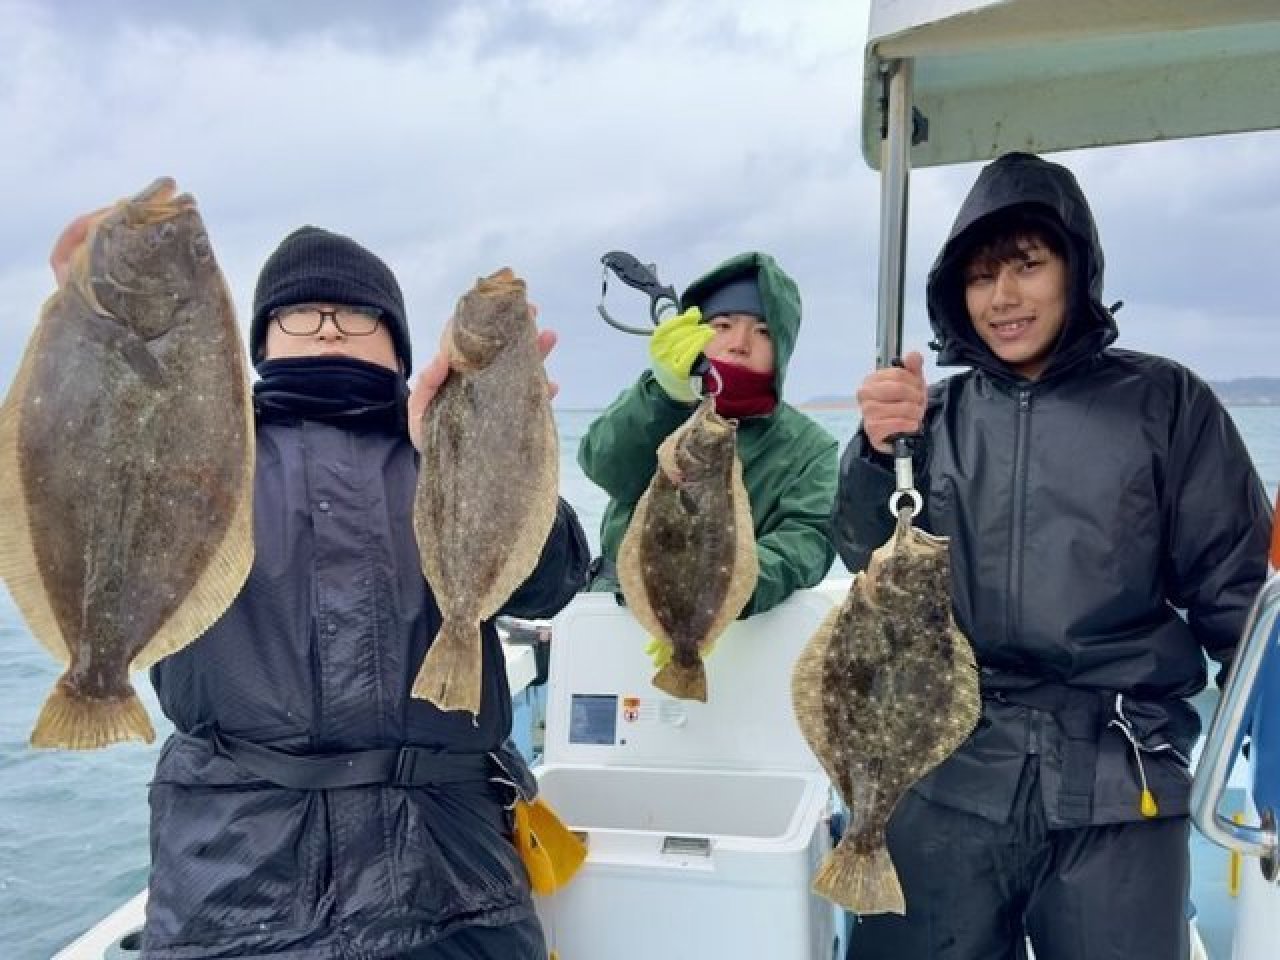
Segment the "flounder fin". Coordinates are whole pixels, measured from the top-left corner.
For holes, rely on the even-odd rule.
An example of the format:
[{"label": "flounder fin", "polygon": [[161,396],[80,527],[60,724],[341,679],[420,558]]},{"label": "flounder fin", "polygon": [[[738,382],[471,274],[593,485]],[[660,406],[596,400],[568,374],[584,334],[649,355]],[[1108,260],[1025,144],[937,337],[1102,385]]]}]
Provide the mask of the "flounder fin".
[{"label": "flounder fin", "polygon": [[818,628],[800,652],[793,666],[791,681],[792,710],[799,730],[833,783],[839,782],[839,774],[830,745],[825,715],[823,686],[826,657],[840,612],[840,606],[832,606]]},{"label": "flounder fin", "polygon": [[886,848],[881,845],[866,853],[859,853],[847,842],[848,834],[818,869],[813,885],[814,892],[856,914],[867,915],[888,913],[905,914],[906,906],[899,880]]},{"label": "flounder fin", "polygon": [[559,441],[553,416],[542,417],[541,429],[545,431],[544,438],[549,455],[539,470],[529,470],[522,488],[528,512],[523,518],[521,533],[512,540],[500,573],[479,601],[480,617],[487,618],[497,614],[516,590],[532,576],[537,569],[543,550],[554,527],[558,511],[559,465]]},{"label": "flounder fin", "polygon": [[749,602],[755,591],[759,575],[759,562],[753,520],[748,496],[742,478],[742,464],[735,455],[732,473],[731,489],[733,500],[733,518],[736,547],[733,553],[734,566],[722,611],[710,630],[710,636],[715,639],[736,620]]},{"label": "flounder fin", "polygon": [[7,398],[0,406],[0,519],[0,577],[6,584],[30,631],[61,664],[66,665],[71,659],[68,645],[48,598],[32,538],[26,500],[21,477],[21,463],[18,450],[20,415],[41,335],[41,328],[37,327],[36,333],[32,336]]},{"label": "flounder fin", "polygon": [[618,549],[617,562],[617,577],[628,609],[639,623],[653,638],[670,644],[670,639],[650,601],[645,587],[643,566],[644,560],[642,544],[643,530],[647,523],[650,506],[650,493],[647,489],[638,501],[630,522]]},{"label": "flounder fin", "polygon": [[200,636],[219,619],[239,594],[250,573],[254,556],[253,529],[253,501],[255,452],[252,404],[246,394],[244,431],[245,455],[239,492],[222,544],[187,596],[146,645],[134,656],[130,670],[145,670],[163,658],[184,648]]},{"label": "flounder fin", "polygon": [[477,716],[481,707],[482,638],[478,622],[455,618],[445,618],[428,651],[411,689],[412,697],[427,700],[443,710],[465,710]]},{"label": "flounder fin", "polygon": [[971,734],[978,724],[981,713],[981,695],[979,678],[980,672],[971,646],[966,636],[952,624],[956,642],[955,647],[957,718],[962,734],[956,748]]},{"label": "flounder fin", "polygon": [[94,749],[133,739],[151,743],[155,740],[155,732],[144,708],[131,686],[126,697],[112,700],[97,700],[80,697],[60,679],[42,708],[30,737],[32,747],[84,750]]},{"label": "flounder fin", "polygon": [[668,663],[653,676],[652,682],[655,687],[672,696],[680,699],[697,700],[703,702],[707,702],[707,684],[705,666],[701,660],[691,666],[681,666],[673,661]]}]

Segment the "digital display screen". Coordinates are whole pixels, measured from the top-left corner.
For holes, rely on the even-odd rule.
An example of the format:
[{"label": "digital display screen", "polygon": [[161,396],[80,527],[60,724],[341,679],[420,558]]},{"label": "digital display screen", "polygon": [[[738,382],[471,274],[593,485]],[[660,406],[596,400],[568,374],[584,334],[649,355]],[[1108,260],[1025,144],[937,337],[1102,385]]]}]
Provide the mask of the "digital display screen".
[{"label": "digital display screen", "polygon": [[577,744],[615,745],[617,732],[618,695],[588,694],[572,694],[571,701],[569,743]]}]

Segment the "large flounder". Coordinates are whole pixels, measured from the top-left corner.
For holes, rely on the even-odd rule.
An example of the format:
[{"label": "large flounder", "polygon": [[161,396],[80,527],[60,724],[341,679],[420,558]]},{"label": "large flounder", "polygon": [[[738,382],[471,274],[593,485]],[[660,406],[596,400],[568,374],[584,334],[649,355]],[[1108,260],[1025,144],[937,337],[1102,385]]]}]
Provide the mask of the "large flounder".
[{"label": "large flounder", "polygon": [[618,576],[626,602],[637,620],[662,644],[671,646],[671,658],[652,679],[654,686],[678,698],[707,701],[706,676],[702,656],[740,613],[754,590],[759,575],[753,524],[736,448],[736,425],[715,412],[712,398],[707,398],[685,424],[666,438],[658,449],[658,468],[637,505],[618,553]]},{"label": "large flounder", "polygon": [[971,734],[980,713],[978,671],[970,645],[951,619],[949,541],[914,528],[904,511],[892,539],[875,551],[867,570],[856,576],[841,606],[834,608],[798,657],[792,676],[793,707],[800,729],[849,808],[849,828],[816,874],[814,891],[857,914],[905,913],[904,895],[884,842],[886,823],[903,792],[953,752]]},{"label": "large flounder", "polygon": [[132,738],[153,741],[155,732],[128,678],[129,669],[141,669],[188,644],[216,620],[237,595],[252,565],[252,422],[246,363],[232,303],[193,200],[166,178],[102,214],[72,257],[68,281],[46,303],[0,414],[0,571],[32,632],[67,667],[38,716],[30,741],[38,747],[93,748]]},{"label": "large flounder", "polygon": [[558,441],[534,319],[526,299],[525,284],[506,268],[482,280],[460,300],[445,336],[452,371],[420,422],[422,458],[415,504],[415,525],[422,567],[442,612],[443,621],[410,691],[446,710],[480,711],[482,658],[481,621],[493,616],[535,568],[555,518],[558,496]]}]

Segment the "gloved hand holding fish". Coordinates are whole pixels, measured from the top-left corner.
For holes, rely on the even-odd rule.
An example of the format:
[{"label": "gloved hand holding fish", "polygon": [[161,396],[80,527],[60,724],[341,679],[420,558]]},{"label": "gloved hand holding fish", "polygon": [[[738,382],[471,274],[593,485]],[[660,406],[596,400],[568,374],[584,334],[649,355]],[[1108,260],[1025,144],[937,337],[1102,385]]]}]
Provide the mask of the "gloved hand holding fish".
[{"label": "gloved hand holding fish", "polygon": [[973,731],[980,713],[978,672],[971,646],[952,620],[948,540],[917,529],[904,509],[892,538],[874,552],[867,570],[856,575],[841,606],[834,608],[797,659],[792,676],[793,707],[800,730],[841,795],[850,815],[846,832],[816,874],[814,891],[856,914],[905,913],[904,894],[885,845],[885,827],[899,799],[909,787],[953,753]]},{"label": "gloved hand holding fish", "polygon": [[54,254],[62,285],[45,304],[0,416],[0,572],[33,635],[67,667],[42,709],[30,738],[33,746],[87,749],[129,739],[154,740],[154,730],[127,676],[188,645],[217,619],[240,591],[252,563],[253,422],[245,354],[232,305],[195,202],[167,178],[91,218],[83,237],[70,227]]},{"label": "gloved hand holding fish", "polygon": [[651,368],[658,383],[671,399],[692,405],[697,399],[692,378],[695,367],[703,351],[714,335],[713,327],[702,322],[702,315],[699,307],[692,307],[662,323],[652,333],[649,343]]},{"label": "gloved hand holding fish", "polygon": [[653,677],[654,686],[678,698],[707,700],[707,685],[703,658],[714,642],[737,617],[754,591],[758,574],[754,529],[736,446],[736,425],[715,413],[713,399],[708,397],[682,426],[665,439],[658,450],[658,469],[637,505],[618,552],[618,577],[628,608],[659,644],[671,648],[671,657]]},{"label": "gloved hand holding fish", "polygon": [[441,608],[443,622],[414,681],[411,694],[447,710],[481,711],[482,621],[493,616],[534,570],[556,515],[559,465],[558,440],[532,310],[527,302],[524,282],[506,268],[480,281],[460,301],[444,337],[451,371],[418,424],[411,424],[422,449],[414,521],[423,572]]}]

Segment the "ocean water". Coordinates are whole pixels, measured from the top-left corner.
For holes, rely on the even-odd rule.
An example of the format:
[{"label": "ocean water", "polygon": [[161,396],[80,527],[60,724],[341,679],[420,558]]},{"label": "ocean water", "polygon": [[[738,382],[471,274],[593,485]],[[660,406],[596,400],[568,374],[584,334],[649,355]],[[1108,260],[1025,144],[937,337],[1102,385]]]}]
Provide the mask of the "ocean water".
[{"label": "ocean water", "polygon": [[[0,957],[4,960],[43,960],[146,885],[148,857],[146,785],[162,740],[169,730],[142,675],[136,679],[159,736],[154,746],[129,744],[87,754],[31,750],[25,742],[41,703],[59,673],[54,662],[27,633],[8,594],[0,586]],[[557,416],[562,440],[562,493],[577,509],[595,547],[606,496],[583,476],[574,459],[579,439],[596,411],[560,411]],[[1231,411],[1273,499],[1280,479],[1280,408],[1246,407]],[[814,414],[844,445],[857,427],[857,414],[846,411],[822,411]]]}]

